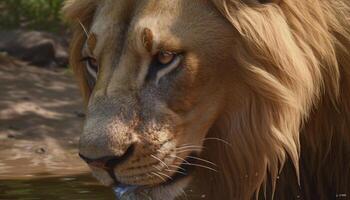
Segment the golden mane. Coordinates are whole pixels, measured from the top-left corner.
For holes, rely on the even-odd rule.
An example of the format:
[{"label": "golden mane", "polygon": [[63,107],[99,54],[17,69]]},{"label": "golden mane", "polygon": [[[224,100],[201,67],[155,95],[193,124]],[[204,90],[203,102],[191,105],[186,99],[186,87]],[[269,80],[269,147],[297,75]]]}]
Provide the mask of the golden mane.
[{"label": "golden mane", "polygon": [[[221,175],[210,174],[206,171],[198,171],[196,185],[206,187],[209,179],[211,188],[205,188],[209,193],[206,199],[246,199],[275,196],[276,199],[334,199],[336,195],[350,195],[350,92],[350,55],[348,51],[350,47],[350,1],[346,0],[272,0],[265,4],[257,3],[257,1],[219,0],[211,0],[213,4],[231,24],[239,37],[238,41],[239,51],[232,62],[242,66],[240,72],[249,90],[249,98],[243,100],[246,105],[237,112],[228,105],[208,134],[207,138],[218,138],[227,141],[229,146],[206,141],[205,145],[209,151],[204,152],[204,158],[223,166],[220,170]],[[90,93],[84,75],[85,71],[80,62],[80,52],[84,38],[83,30],[77,23],[72,44],[71,64],[79,80],[86,100]],[[65,12],[67,17],[81,22],[84,26],[89,27],[96,5],[93,0],[67,2]],[[72,2],[77,4],[71,7]]]},{"label": "golden mane", "polygon": [[[255,93],[246,102],[245,112],[239,113],[228,112],[211,132],[212,136],[222,138],[232,144],[232,148],[218,146],[207,149],[222,149],[210,152],[209,159],[222,163],[225,178],[216,182],[218,186],[213,199],[249,199],[254,192],[257,196],[262,185],[268,185],[267,191],[272,195],[276,191],[276,199],[297,199],[297,197],[308,199],[325,199],[334,198],[328,188],[335,186],[341,188],[333,193],[350,195],[350,162],[343,160],[350,149],[349,131],[350,127],[349,108],[350,100],[345,88],[350,87],[350,56],[348,50],[350,46],[350,5],[348,1],[281,0],[278,4],[250,5],[231,0],[212,0],[218,9],[230,22],[242,37],[237,62],[245,69],[244,74],[247,83]],[[337,163],[332,172],[322,164]],[[217,193],[225,194],[218,198]],[[291,170],[291,163],[296,171]],[[258,182],[255,176],[260,177]]]}]

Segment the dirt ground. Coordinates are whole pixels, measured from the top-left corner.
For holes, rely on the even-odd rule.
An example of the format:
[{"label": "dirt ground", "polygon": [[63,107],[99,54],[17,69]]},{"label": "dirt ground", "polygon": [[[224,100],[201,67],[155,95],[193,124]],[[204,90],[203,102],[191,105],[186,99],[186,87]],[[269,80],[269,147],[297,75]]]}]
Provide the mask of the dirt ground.
[{"label": "dirt ground", "polygon": [[84,173],[89,172],[84,163],[78,158],[77,153],[78,138],[84,118],[81,98],[75,82],[68,70],[64,69],[56,69],[56,70],[40,68],[16,61],[5,56],[0,56],[0,179],[8,179],[29,178],[47,176],[60,176]]}]

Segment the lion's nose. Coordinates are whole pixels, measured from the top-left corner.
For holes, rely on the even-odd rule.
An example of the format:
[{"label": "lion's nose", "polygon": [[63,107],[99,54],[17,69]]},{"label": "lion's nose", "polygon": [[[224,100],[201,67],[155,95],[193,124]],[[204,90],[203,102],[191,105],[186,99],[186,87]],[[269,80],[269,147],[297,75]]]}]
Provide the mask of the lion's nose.
[{"label": "lion's nose", "polygon": [[89,166],[98,168],[103,169],[109,171],[114,169],[115,167],[116,166],[120,164],[126,160],[133,154],[135,147],[134,145],[131,145],[127,150],[122,156],[106,156],[99,158],[94,159],[87,156],[79,153],[79,155]]}]

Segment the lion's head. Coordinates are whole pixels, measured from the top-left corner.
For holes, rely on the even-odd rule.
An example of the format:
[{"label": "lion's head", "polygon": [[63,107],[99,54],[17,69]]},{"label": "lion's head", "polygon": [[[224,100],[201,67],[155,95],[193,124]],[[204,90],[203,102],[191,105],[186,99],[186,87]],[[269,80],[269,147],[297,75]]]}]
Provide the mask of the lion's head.
[{"label": "lion's head", "polygon": [[[192,199],[248,199],[258,192],[262,185],[275,180],[287,157],[291,160],[298,173],[299,145],[299,130],[312,105],[316,102],[322,88],[329,87],[329,93],[338,91],[337,78],[339,74],[333,50],[333,42],[324,30],[328,22],[316,11],[305,21],[306,14],[312,9],[322,9],[317,3],[299,3],[302,1],[209,0],[68,0],[65,9],[66,15],[76,22],[75,34],[72,46],[72,65],[79,79],[87,101],[87,116],[80,142],[80,155],[90,166],[95,176],[106,185],[115,185],[120,194],[127,192],[142,199],[144,194],[154,200],[173,199],[187,192],[185,188],[193,189]],[[314,23],[315,27],[303,27],[305,23]]]}]

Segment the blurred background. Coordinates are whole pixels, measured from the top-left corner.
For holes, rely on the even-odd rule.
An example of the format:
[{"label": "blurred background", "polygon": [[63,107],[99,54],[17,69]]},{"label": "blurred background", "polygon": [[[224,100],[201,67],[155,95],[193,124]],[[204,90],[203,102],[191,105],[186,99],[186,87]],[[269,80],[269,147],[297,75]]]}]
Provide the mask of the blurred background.
[{"label": "blurred background", "polygon": [[68,64],[68,51],[70,32],[67,24],[62,20],[61,9],[64,0],[0,0],[0,200],[23,199],[23,200],[56,199],[114,199],[110,190],[101,186],[90,176],[88,168],[77,156],[77,148],[80,131],[85,116],[81,97]]}]

